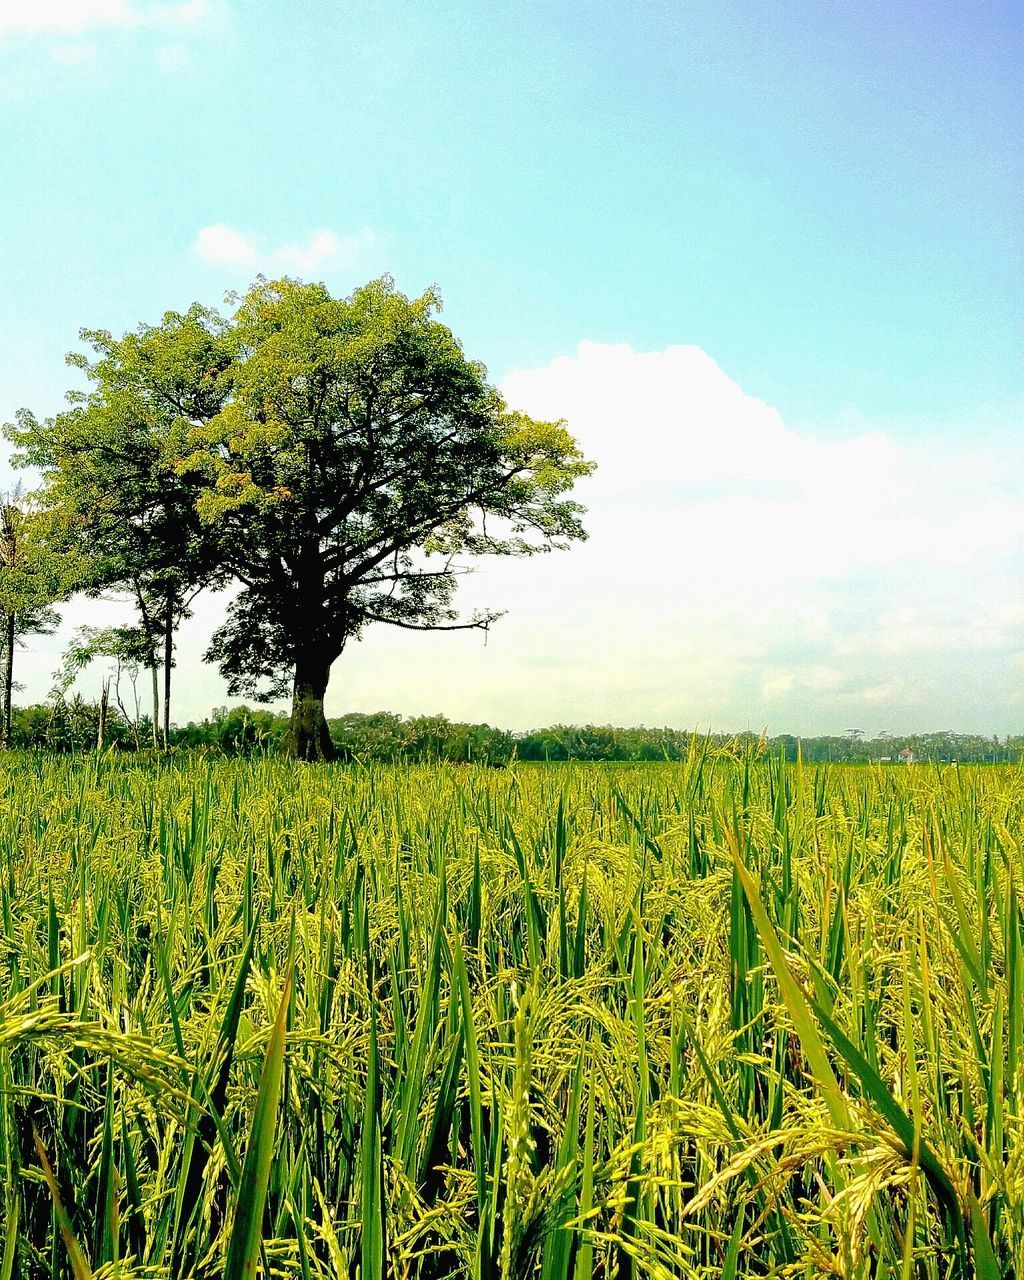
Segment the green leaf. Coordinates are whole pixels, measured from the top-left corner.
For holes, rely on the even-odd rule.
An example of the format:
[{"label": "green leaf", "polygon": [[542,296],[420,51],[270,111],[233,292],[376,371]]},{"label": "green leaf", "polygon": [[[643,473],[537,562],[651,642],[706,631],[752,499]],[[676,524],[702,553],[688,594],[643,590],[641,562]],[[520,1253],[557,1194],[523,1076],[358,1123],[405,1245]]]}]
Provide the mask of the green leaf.
[{"label": "green leaf", "polygon": [[743,1212],[741,1207],[737,1212],[736,1221],[730,1239],[721,1273],[721,1280],[735,1280],[737,1273],[737,1268],[739,1249],[743,1233]]},{"label": "green leaf", "polygon": [[764,947],[771,961],[787,1009],[834,1124],[838,1129],[849,1129],[850,1123],[848,1108],[826,1054],[806,1000],[790,970],[781,944],[764,908],[757,885],[744,864],[733,839],[732,853],[736,869]]},{"label": "green leaf", "polygon": [[277,1114],[285,1061],[285,1036],[292,983],[290,972],[286,979],[277,1015],[267,1047],[237,1199],[223,1280],[254,1280],[262,1243],[262,1222],[274,1150]]},{"label": "green leaf", "polygon": [[360,1280],[382,1280],[384,1272],[384,1231],[383,1174],[381,1140],[381,1122],[380,1071],[377,1020],[377,1008],[371,974],[368,1063],[362,1126],[361,1159],[360,1236]]},{"label": "green leaf", "polygon": [[21,1199],[12,1187],[5,1206],[6,1220],[3,1255],[0,1261],[0,1280],[11,1280],[17,1249],[19,1216]]},{"label": "green leaf", "polygon": [[1002,1280],[1004,1273],[995,1255],[982,1209],[972,1190],[968,1194],[971,1230],[971,1241],[975,1275],[980,1280]]},{"label": "green leaf", "polygon": [[119,1237],[118,1200],[113,1155],[113,1070],[108,1062],[106,1092],[104,1105],[97,1192],[97,1205],[95,1245],[95,1255],[98,1265],[117,1262]]},{"label": "green leaf", "polygon": [[447,910],[447,898],[445,881],[442,875],[426,973],[419,991],[419,1007],[415,1032],[405,1062],[398,1093],[399,1119],[397,1127],[397,1150],[406,1168],[411,1169],[417,1142],[427,1048],[436,1023],[439,1000],[441,968]]},{"label": "green leaf", "polygon": [[471,1112],[471,1130],[478,1200],[480,1207],[486,1202],[487,1178],[487,1158],[482,1116],[482,1100],[477,1043],[473,1015],[471,994],[464,957],[460,940],[456,937],[452,948],[455,971],[455,982],[460,997]]},{"label": "green leaf", "polygon": [[[915,1127],[912,1119],[895,1099],[882,1077],[824,1009],[815,1005],[815,1013],[832,1042],[857,1078],[865,1095],[878,1109],[894,1130],[908,1157],[912,1159],[915,1146]],[[918,1140],[918,1161],[939,1199],[955,1219],[960,1219],[962,1215],[953,1185],[927,1140],[921,1135]]]}]

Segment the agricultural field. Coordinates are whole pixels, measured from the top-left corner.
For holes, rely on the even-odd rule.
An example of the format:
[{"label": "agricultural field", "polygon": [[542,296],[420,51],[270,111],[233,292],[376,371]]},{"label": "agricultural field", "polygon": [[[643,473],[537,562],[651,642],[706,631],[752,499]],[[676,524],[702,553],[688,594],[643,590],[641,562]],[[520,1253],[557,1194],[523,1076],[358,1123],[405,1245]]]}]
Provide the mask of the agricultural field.
[{"label": "agricultural field", "polygon": [[1022,894],[1023,773],[1016,767],[816,767],[698,748],[685,763],[635,766],[300,766],[281,760],[78,758],[9,753],[0,765],[0,1151],[0,1280],[53,1276],[500,1277],[954,1277],[1014,1275],[1024,1254]]}]

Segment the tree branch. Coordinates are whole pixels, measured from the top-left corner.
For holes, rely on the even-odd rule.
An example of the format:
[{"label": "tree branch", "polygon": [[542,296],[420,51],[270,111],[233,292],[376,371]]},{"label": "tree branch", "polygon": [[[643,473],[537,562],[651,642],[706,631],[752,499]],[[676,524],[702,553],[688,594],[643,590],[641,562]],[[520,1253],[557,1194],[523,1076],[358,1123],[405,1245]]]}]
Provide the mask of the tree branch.
[{"label": "tree branch", "polygon": [[504,615],[500,612],[489,614],[484,617],[461,623],[416,624],[363,611],[362,616],[369,622],[377,622],[396,626],[403,629],[418,631],[457,631],[475,629],[488,631],[490,625]]}]

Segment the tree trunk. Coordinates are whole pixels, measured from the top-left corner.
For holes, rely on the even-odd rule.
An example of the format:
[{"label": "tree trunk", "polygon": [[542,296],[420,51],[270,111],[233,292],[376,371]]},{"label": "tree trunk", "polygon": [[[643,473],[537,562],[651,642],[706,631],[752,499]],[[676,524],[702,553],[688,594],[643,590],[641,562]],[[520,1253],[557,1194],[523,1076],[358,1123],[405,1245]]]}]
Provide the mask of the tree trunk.
[{"label": "tree trunk", "polygon": [[168,751],[169,745],[170,719],[170,703],[173,657],[173,620],[172,600],[169,594],[166,603],[166,611],[164,631],[164,693],[162,738],[164,751]]},{"label": "tree trunk", "polygon": [[16,632],[16,616],[13,611],[5,615],[3,631],[2,696],[2,710],[0,710],[0,745],[9,746],[11,741],[13,685],[13,668]]},{"label": "tree trunk", "polygon": [[153,703],[152,718],[152,743],[154,750],[159,750],[159,729],[160,717],[159,694],[159,680],[158,665],[154,658],[151,666],[152,698]]},{"label": "tree trunk", "polygon": [[110,680],[106,679],[101,686],[101,693],[99,705],[97,736],[97,751],[102,752],[105,745],[105,738],[108,715]]},{"label": "tree trunk", "polygon": [[159,750],[159,726],[160,720],[159,697],[159,676],[156,655],[156,638],[152,620],[146,605],[145,598],[137,579],[135,585],[136,597],[147,643],[147,647],[150,663],[153,708],[152,713],[152,745],[155,750]]},{"label": "tree trunk", "polygon": [[286,751],[295,758],[310,761],[335,759],[336,751],[328,729],[324,708],[324,700],[330,673],[330,662],[320,656],[303,656],[297,661],[290,724],[285,740]]}]

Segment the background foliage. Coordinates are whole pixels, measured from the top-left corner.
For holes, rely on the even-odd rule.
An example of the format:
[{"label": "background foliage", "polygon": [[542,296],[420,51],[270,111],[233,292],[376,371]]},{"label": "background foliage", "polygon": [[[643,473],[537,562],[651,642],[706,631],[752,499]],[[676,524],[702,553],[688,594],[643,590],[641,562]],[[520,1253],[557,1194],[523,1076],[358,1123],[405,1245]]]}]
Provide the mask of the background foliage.
[{"label": "background foliage", "polygon": [[[328,721],[340,757],[351,760],[506,764],[513,760],[541,762],[657,762],[686,760],[692,751],[695,736],[721,748],[739,745],[783,755],[792,763],[800,754],[807,763],[898,762],[902,751],[911,751],[916,761],[1011,763],[1024,757],[1024,735],[1000,737],[951,731],[855,738],[845,734],[798,738],[793,735],[760,736],[750,732],[705,734],[670,728],[559,725],[518,733],[481,723],[454,722],[441,715],[407,717],[383,711],[374,713],[350,713]],[[279,750],[289,727],[287,715],[237,704],[215,708],[206,719],[172,728],[171,741],[175,746],[214,749],[234,754]],[[19,747],[86,750],[95,744],[98,706],[77,695],[62,706],[35,704],[13,710],[13,743]],[[107,743],[127,749],[138,739],[149,742],[149,721],[145,715],[134,728],[117,708],[110,709]]]}]

